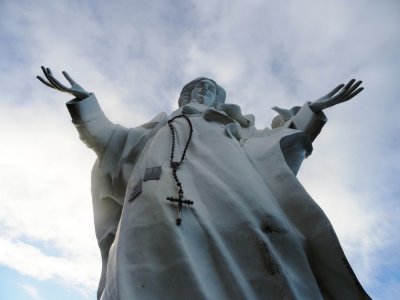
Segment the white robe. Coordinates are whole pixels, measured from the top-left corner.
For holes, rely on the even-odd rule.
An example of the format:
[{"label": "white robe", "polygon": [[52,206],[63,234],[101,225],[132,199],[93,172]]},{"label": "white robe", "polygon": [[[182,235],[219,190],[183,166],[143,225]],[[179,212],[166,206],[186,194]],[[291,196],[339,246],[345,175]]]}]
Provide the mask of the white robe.
[{"label": "white robe", "polygon": [[[295,176],[304,157],[311,154],[311,144],[327,120],[322,113],[318,116],[311,111],[307,103],[282,128],[259,130],[254,128],[254,116],[245,116],[252,121],[248,128],[241,127],[238,122],[224,113],[196,103],[188,103],[188,115],[193,125],[193,136],[184,161],[178,172],[186,198],[192,200],[195,205],[183,207],[183,224],[176,226],[176,206],[165,199],[171,196],[176,197],[177,190],[169,164],[171,151],[171,134],[167,124],[168,116],[163,112],[148,123],[133,129],[127,129],[112,123],[104,116],[94,95],[82,101],[71,100],[67,105],[82,140],[97,153],[98,158],[92,172],[92,190],[95,225],[103,262],[98,297],[104,300],[113,299],[129,300],[141,299],[369,299],[354,274],[342,250],[330,222],[319,207],[304,189]],[[176,139],[175,160],[179,161],[189,134],[189,127],[185,119],[181,118],[173,122]],[[146,168],[161,167],[160,178],[145,179]],[[184,108],[179,109],[171,115],[179,115]]]}]

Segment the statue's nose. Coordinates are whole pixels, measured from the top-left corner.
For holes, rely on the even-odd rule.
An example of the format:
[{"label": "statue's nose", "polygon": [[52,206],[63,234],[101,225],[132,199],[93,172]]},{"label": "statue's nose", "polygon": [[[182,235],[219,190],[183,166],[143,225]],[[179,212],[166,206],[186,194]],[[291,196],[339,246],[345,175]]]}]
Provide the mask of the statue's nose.
[{"label": "statue's nose", "polygon": [[202,88],[208,90],[209,88],[209,84],[204,82],[203,84],[202,82]]}]

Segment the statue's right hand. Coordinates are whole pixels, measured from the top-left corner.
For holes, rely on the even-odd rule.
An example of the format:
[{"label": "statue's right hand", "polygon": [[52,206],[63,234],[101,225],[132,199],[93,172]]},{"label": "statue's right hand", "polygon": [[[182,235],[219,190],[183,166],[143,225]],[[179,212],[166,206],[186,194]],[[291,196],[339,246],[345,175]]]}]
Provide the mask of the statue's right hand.
[{"label": "statue's right hand", "polygon": [[67,72],[64,71],[62,72],[64,76],[72,86],[69,88],[64,85],[57,80],[53,75],[50,69],[42,66],[42,70],[44,74],[48,81],[39,76],[36,77],[41,81],[41,82],[49,87],[60,91],[69,93],[76,97],[77,99],[82,100],[86,98],[91,94],[85,90],[70,77]]}]

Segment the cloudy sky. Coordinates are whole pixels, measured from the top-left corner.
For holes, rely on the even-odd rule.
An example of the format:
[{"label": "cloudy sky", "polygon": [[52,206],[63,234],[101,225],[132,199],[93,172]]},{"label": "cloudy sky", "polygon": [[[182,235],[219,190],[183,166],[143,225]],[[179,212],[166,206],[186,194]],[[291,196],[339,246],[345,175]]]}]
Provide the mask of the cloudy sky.
[{"label": "cloudy sky", "polygon": [[322,133],[315,142],[313,155],[303,163],[299,178],[332,221],[351,264],[364,287],[374,299],[400,299],[400,217],[400,163],[399,114],[400,89],[398,79],[400,64],[400,2],[367,0],[309,1],[236,0],[92,1],[0,0],[0,130],[2,142],[0,149],[0,299],[94,299],[100,268],[100,258],[94,233],[90,191],[90,170],[96,156],[79,139],[64,104],[71,96],[47,88],[35,79],[42,65],[49,66],[59,78],[64,69],[86,89],[95,93],[108,117],[115,122],[131,128],[145,122],[161,111],[170,112],[177,108],[177,100],[181,87],[196,76],[212,77],[227,90],[227,102],[240,104],[244,113],[255,113],[257,127],[268,127],[275,113],[270,108],[276,105],[287,108],[317,99],[339,84],[354,78],[363,80],[364,91],[353,100],[325,111],[329,120]]}]

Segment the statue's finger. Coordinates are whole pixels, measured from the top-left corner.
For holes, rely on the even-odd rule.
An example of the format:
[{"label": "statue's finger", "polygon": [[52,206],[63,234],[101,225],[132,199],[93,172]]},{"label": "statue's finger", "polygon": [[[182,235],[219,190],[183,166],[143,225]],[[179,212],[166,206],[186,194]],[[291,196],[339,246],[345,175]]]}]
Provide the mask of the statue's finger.
[{"label": "statue's finger", "polygon": [[43,73],[46,77],[47,79],[47,74],[48,76],[46,68],[43,66],[41,66],[42,71]]},{"label": "statue's finger", "polygon": [[41,77],[40,76],[36,76],[37,79],[47,86],[54,89],[55,87],[46,81]]},{"label": "statue's finger", "polygon": [[67,92],[67,87],[63,86],[55,77],[49,74],[49,77],[48,78],[50,82],[51,83],[59,90],[63,92]]},{"label": "statue's finger", "polygon": [[57,81],[55,82],[59,83],[58,80],[56,80],[50,68],[46,68],[47,72],[47,73],[52,80],[53,78],[53,81]]},{"label": "statue's finger", "polygon": [[346,85],[343,84],[341,84],[335,88],[330,92],[326,95],[329,97],[332,97],[334,95]]},{"label": "statue's finger", "polygon": [[57,79],[55,79],[54,75],[53,75],[51,70],[50,68],[46,68],[47,74],[49,75],[48,79],[51,80],[53,81],[51,82],[54,82],[59,83]]},{"label": "statue's finger", "polygon": [[51,70],[42,66],[43,67],[41,67],[45,76],[49,82],[52,86],[52,88],[56,89],[60,91],[64,92],[66,91],[62,89],[54,82],[54,78],[51,74]]},{"label": "statue's finger", "polygon": [[61,91],[65,92],[69,92],[69,88],[68,88],[65,86],[55,78],[52,74],[50,69],[48,67],[47,69],[47,76],[46,76],[50,83],[52,83],[55,87]]},{"label": "statue's finger", "polygon": [[350,95],[353,91],[354,91],[361,85],[362,81],[359,81],[357,82],[349,88],[346,92],[346,93]]},{"label": "statue's finger", "polygon": [[334,99],[336,101],[342,101],[342,97],[343,99],[345,95],[347,91],[346,92],[346,87],[344,87],[334,95],[333,94],[332,99]]},{"label": "statue's finger", "polygon": [[362,91],[364,90],[364,87],[361,87],[359,88],[353,92],[348,96],[348,99],[350,99],[354,97]]},{"label": "statue's finger", "polygon": [[346,85],[344,88],[344,90],[348,90],[353,84],[356,80],[355,79],[351,79]]},{"label": "statue's finger", "polygon": [[50,83],[52,83],[49,77],[50,73],[49,75],[48,70],[51,70],[48,68],[43,67],[45,66],[41,66],[41,68],[45,76]]},{"label": "statue's finger", "polygon": [[64,76],[68,81],[71,85],[76,84],[76,83],[70,76],[66,71],[62,71],[62,72]]}]

